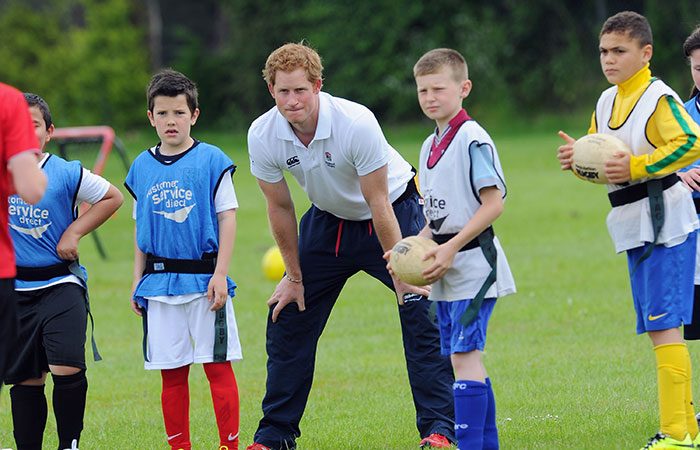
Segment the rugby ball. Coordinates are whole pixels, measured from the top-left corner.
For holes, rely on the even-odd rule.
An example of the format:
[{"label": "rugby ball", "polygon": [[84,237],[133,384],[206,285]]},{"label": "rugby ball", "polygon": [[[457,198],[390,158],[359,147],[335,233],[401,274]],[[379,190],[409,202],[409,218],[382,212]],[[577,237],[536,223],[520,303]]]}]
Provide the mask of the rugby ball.
[{"label": "rugby ball", "polygon": [[439,245],[432,240],[421,236],[409,236],[396,243],[391,252],[389,261],[394,274],[402,281],[411,285],[422,286],[430,283],[422,277],[421,272],[433,263],[434,258],[423,261],[423,257],[427,251]]},{"label": "rugby ball", "polygon": [[597,184],[606,184],[610,183],[605,174],[604,170],[606,161],[612,158],[612,155],[617,151],[623,151],[627,153],[631,153],[630,149],[623,141],[616,137],[608,134],[594,133],[582,137],[575,142],[573,149],[573,154],[572,171],[579,178]]}]

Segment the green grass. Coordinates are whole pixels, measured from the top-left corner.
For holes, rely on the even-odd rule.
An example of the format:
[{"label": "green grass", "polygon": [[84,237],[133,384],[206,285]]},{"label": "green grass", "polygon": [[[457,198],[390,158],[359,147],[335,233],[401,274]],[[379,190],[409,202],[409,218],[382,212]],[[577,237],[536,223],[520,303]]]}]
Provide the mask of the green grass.
[{"label": "green grass", "polygon": [[[494,224],[515,276],[519,293],[499,300],[490,324],[485,363],[494,384],[500,435],[503,449],[603,449],[640,447],[658,429],[655,364],[648,337],[637,336],[624,255],[615,255],[604,224],[608,206],[604,187],[585,183],[559,170],[555,155],[559,141],[556,124],[544,123],[534,129],[494,133],[509,189],[504,215]],[[348,281],[319,344],[314,384],[301,426],[300,450],[349,449],[416,449],[419,439],[405,367],[397,311],[392,293],[364,274]],[[132,233],[131,206],[129,198],[121,210],[98,231],[108,249],[109,259],[101,261],[89,236],[81,244],[81,261],[87,266],[97,339],[104,362],[88,362],[89,392],[82,449],[167,449],[160,407],[160,373],[143,370],[140,319],[130,311],[128,302],[132,274]],[[241,448],[250,444],[261,413],[260,403],[264,393],[266,301],[275,285],[264,278],[259,265],[264,252],[274,243],[267,225],[264,200],[249,170],[244,135],[202,134],[196,137],[223,147],[238,166],[234,179],[240,205],[236,245],[230,273],[239,285],[234,304],[245,359],[233,365],[240,391]],[[215,449],[218,440],[209,391],[201,366],[194,366],[191,375],[191,424],[193,449]],[[430,125],[386,130],[389,141],[415,166],[420,142],[430,130]],[[13,447],[8,388],[0,393],[0,442]],[[155,133],[124,137],[131,157],[153,142]],[[105,175],[125,193],[123,169],[113,155]],[[56,448],[55,425],[51,413],[45,436],[45,448]],[[309,206],[307,200],[292,181],[299,214]],[[574,137],[585,133],[585,118],[569,130]],[[690,344],[691,357],[699,366],[698,346]]]}]

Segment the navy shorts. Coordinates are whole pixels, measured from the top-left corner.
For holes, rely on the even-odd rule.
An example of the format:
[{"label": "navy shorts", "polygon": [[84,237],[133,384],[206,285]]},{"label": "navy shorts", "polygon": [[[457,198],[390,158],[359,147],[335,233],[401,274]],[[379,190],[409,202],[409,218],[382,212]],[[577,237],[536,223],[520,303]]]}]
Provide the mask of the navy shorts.
[{"label": "navy shorts", "polygon": [[86,369],[85,358],[85,349],[87,318],[87,306],[84,287],[74,283],[63,283],[42,289],[29,291],[17,291],[17,309],[19,320],[19,331],[15,347],[11,353],[6,381],[7,384],[16,384],[31,378],[40,378],[44,373],[49,371],[49,364],[74,367]]}]

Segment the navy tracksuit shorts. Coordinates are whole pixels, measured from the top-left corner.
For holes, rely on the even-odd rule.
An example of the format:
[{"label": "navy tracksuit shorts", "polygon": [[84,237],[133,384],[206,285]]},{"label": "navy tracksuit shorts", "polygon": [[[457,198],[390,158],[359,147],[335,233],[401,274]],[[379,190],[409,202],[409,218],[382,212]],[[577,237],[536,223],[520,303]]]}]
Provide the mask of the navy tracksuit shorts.
[{"label": "navy tracksuit shorts", "polygon": [[[312,206],[300,220],[299,255],[304,284],[305,311],[300,313],[295,303],[288,304],[280,313],[275,324],[271,319],[272,307],[268,316],[266,349],[268,356],[266,393],[262,405],[264,415],[255,434],[255,441],[273,449],[294,448],[296,438],[301,435],[299,426],[312,384],[317,343],[339,294],[347,279],[359,271],[364,271],[380,281],[393,290],[393,284],[382,257],[383,251],[373,229],[371,220],[359,221],[344,220]],[[423,296],[398,307],[408,374],[417,415],[417,425],[421,438],[439,432],[454,441],[454,420],[452,385],[454,378],[450,359],[440,354],[440,339],[437,324],[429,313],[430,301]],[[394,203],[394,211],[404,236],[417,234],[425,224],[419,201],[419,195],[415,193]]]}]

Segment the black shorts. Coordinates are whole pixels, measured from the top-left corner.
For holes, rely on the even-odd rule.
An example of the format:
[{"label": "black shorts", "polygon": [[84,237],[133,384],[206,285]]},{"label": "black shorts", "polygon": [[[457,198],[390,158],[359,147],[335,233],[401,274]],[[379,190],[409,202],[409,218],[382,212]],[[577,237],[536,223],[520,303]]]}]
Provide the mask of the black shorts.
[{"label": "black shorts", "polygon": [[684,324],[683,328],[684,340],[700,340],[700,285],[694,285],[694,299],[692,321],[690,324]]},{"label": "black shorts", "polygon": [[14,289],[14,278],[6,279],[0,279],[0,386],[5,378],[5,372],[8,366],[10,354],[11,350],[15,347],[15,341],[17,328],[16,299],[16,295]]},{"label": "black shorts", "polygon": [[17,292],[17,312],[19,320],[19,331],[14,348],[11,353],[6,379],[6,384],[15,384],[31,378],[38,378],[49,371],[49,364],[75,367],[85,369],[85,349],[87,318],[87,304],[83,287],[74,283],[63,283],[43,289]]}]

